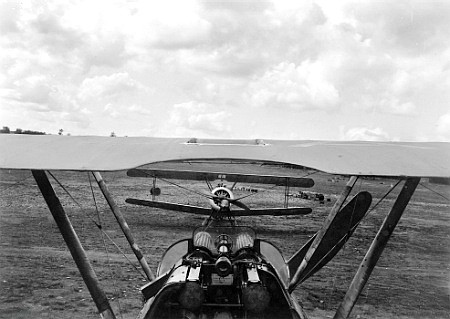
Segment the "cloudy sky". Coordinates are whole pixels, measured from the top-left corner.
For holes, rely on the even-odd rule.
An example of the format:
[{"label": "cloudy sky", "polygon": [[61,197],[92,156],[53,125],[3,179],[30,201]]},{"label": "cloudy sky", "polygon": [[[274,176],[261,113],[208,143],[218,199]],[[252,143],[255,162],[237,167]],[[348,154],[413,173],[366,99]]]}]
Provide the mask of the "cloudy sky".
[{"label": "cloudy sky", "polygon": [[189,1],[121,1],[17,1],[0,0],[0,100],[0,126],[44,131],[55,134],[61,129],[73,135],[108,135],[113,131],[118,136],[158,136],[351,140],[450,141],[450,1],[329,1]]}]

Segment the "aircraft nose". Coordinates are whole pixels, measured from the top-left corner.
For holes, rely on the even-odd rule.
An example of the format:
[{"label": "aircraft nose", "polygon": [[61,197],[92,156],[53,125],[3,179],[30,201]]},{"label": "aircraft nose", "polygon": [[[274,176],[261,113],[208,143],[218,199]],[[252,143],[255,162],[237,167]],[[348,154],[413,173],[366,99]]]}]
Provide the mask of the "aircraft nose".
[{"label": "aircraft nose", "polygon": [[220,205],[222,208],[226,208],[230,207],[230,202],[228,200],[224,199],[222,200],[221,201]]}]

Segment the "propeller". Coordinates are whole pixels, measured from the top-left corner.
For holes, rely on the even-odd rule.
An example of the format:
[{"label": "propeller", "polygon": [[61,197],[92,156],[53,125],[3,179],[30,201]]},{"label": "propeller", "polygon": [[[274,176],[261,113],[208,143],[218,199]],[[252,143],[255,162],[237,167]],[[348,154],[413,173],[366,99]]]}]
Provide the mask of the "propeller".
[{"label": "propeller", "polygon": [[250,210],[250,208],[240,201],[240,198],[235,199],[223,196],[219,196],[211,195],[207,197],[210,199],[219,202],[223,201],[227,201],[241,208],[246,210]]},{"label": "propeller", "polygon": [[225,187],[218,187],[214,189],[213,189],[211,193],[207,194],[205,194],[210,200],[212,206],[217,209],[218,207],[220,208],[229,207],[230,203],[242,209],[246,210],[250,210],[250,208],[246,205],[240,201],[240,198],[234,198],[234,196],[231,190]]},{"label": "propeller", "polygon": [[243,209],[246,210],[250,210],[250,208],[246,205],[238,200],[239,199],[235,199],[231,201],[230,202],[238,207]]}]

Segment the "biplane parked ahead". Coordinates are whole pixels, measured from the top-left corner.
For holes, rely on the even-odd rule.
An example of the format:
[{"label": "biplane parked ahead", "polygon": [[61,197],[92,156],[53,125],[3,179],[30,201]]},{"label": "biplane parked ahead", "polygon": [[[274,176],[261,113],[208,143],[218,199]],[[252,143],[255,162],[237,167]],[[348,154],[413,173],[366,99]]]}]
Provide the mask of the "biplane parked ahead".
[{"label": "biplane parked ahead", "polygon": [[[27,169],[31,170],[102,318],[116,318],[114,313],[64,209],[47,177],[46,171],[55,170],[88,171],[92,172],[149,281],[141,290],[146,301],[137,318],[308,318],[293,292],[296,287],[319,270],[338,253],[368,211],[372,199],[370,193],[363,191],[347,200],[359,176],[397,177],[404,181],[403,188],[370,247],[334,317],[347,318],[422,177],[450,178],[450,143],[395,143],[295,141],[167,139],[159,138],[118,138],[0,135],[0,169]],[[251,227],[238,225],[236,217],[259,215],[308,215],[311,207],[249,208],[244,199],[252,194],[236,197],[233,192],[235,185],[240,182],[264,184],[283,185],[287,195],[289,187],[309,188],[315,183],[308,177],[266,176],[222,172],[151,170],[139,168],[145,164],[168,161],[213,160],[219,159],[284,163],[306,167],[329,173],[349,176],[347,184],[331,209],[320,230],[291,257],[286,261],[278,248],[268,241],[258,237]],[[175,203],[155,201],[159,192],[155,183],[152,189],[152,200],[128,198],[127,203],[206,216],[203,224],[195,230],[190,238],[182,239],[169,247],[162,257],[155,276],[135,241],[130,229],[101,176],[100,171],[128,170],[128,176],[168,180],[173,179],[204,180],[209,192],[196,192],[210,202],[210,208]],[[217,179],[231,183],[231,187],[224,186],[213,187],[211,182]]]}]

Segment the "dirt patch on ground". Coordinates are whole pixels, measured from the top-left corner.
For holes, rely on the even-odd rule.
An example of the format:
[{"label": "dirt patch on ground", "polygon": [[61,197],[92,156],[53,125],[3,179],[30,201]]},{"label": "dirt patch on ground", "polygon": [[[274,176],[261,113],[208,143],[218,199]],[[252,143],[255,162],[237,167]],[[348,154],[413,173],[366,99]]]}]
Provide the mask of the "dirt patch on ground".
[{"label": "dirt patch on ground", "polygon": [[[96,309],[61,236],[29,172],[15,171],[0,171],[0,318],[99,318]],[[448,318],[450,311],[450,204],[440,194],[450,197],[449,186],[437,185],[422,181],[415,194],[352,314],[352,318]],[[135,259],[97,187],[93,187],[96,209],[87,173],[55,172],[54,174],[74,198],[75,203],[57,183],[53,184],[85,248],[101,282],[119,318],[135,318],[142,304],[139,289],[146,281],[107,238],[100,233],[94,222],[100,222],[107,233],[136,266]],[[191,215],[126,205],[124,198],[131,197],[143,199],[150,198],[151,179],[131,179],[121,172],[103,174],[152,269],[156,269],[158,260],[168,246],[180,239],[189,237],[193,229],[201,224],[202,218]],[[325,267],[296,290],[296,294],[311,318],[332,318],[359,264],[395,198],[395,192],[367,216],[341,252]],[[287,259],[317,231],[347,180],[342,177],[314,174],[316,185],[311,191],[323,193],[326,200],[324,204],[311,200],[290,197],[289,206],[308,206],[314,208],[314,212],[307,216],[264,217],[242,218],[240,223],[255,227],[259,237],[270,240],[279,247]],[[264,185],[251,185],[259,193],[245,202],[251,207],[280,207],[284,201],[284,188],[271,189]],[[160,200],[206,206],[206,202],[199,196],[193,195],[168,183],[159,182],[162,192]],[[355,191],[370,190],[376,203],[396,181],[376,179],[359,181]],[[277,173],[304,175],[305,170],[277,169]],[[201,182],[182,183],[186,186],[205,191],[206,186]],[[259,172],[260,167],[240,165],[239,170],[247,172]],[[247,193],[243,190],[236,192],[238,196]],[[270,172],[276,168],[265,167]]]}]

